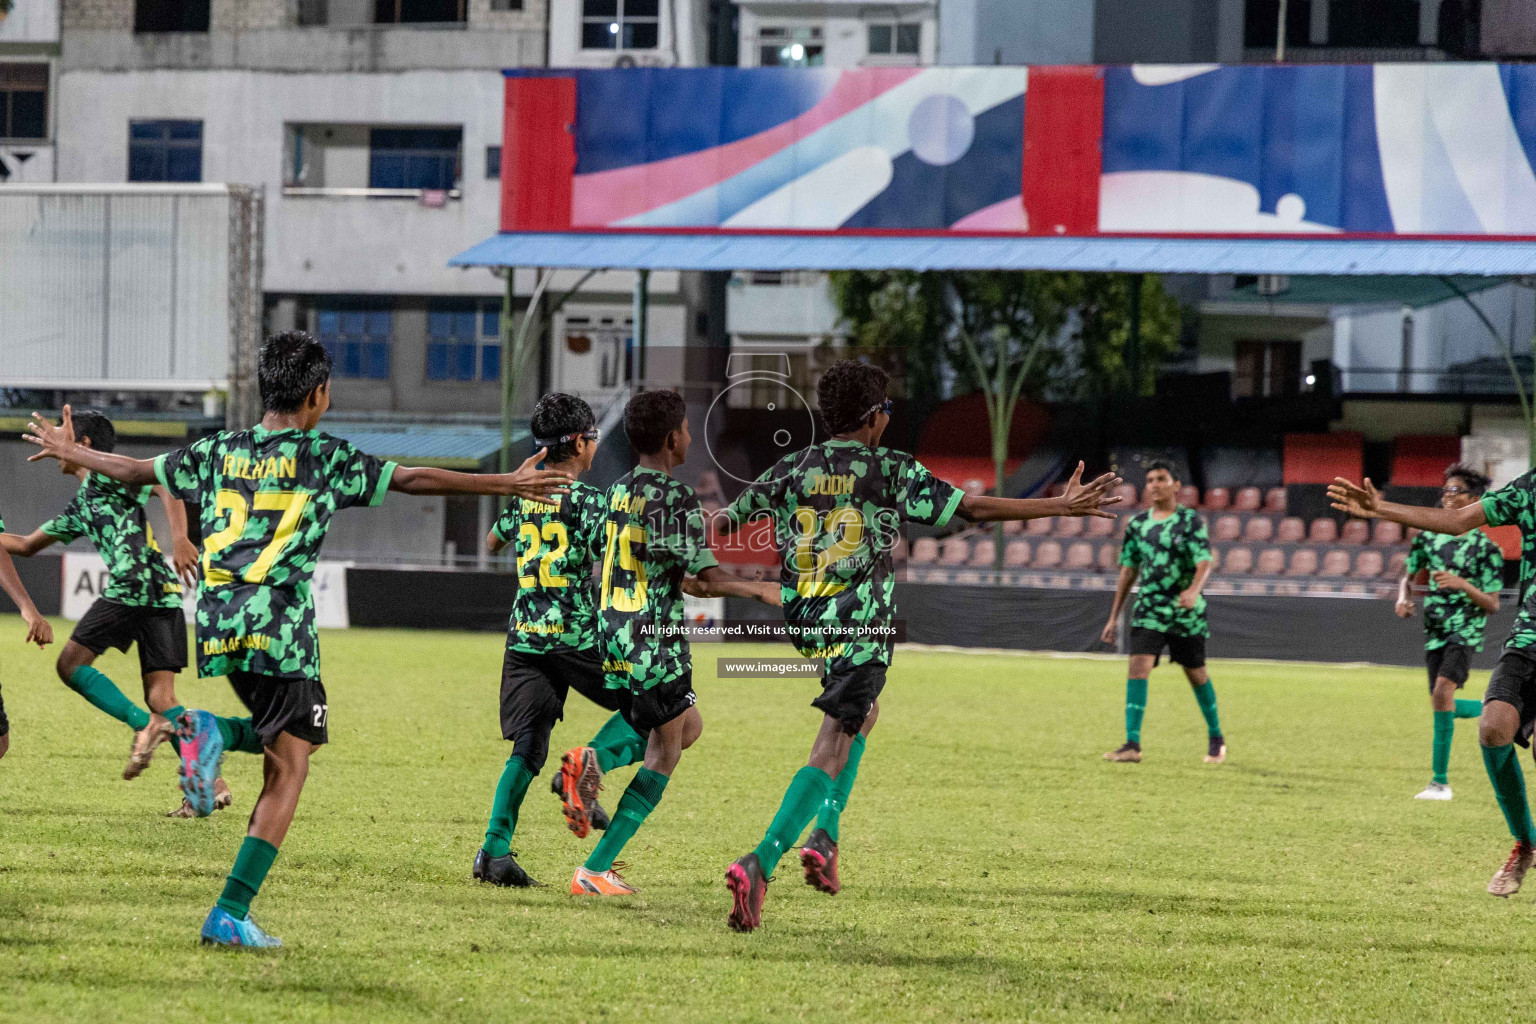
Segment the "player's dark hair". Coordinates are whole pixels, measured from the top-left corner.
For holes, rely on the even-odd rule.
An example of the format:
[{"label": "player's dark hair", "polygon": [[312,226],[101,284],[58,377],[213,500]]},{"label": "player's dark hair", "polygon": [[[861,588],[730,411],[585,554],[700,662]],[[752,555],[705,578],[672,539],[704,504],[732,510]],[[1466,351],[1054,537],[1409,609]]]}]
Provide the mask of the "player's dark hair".
[{"label": "player's dark hair", "polygon": [[1159,470],[1165,471],[1175,483],[1182,483],[1181,475],[1169,461],[1161,459],[1156,459],[1144,465],[1143,470],[1144,475]]},{"label": "player's dark hair", "polygon": [[686,405],[680,394],[670,390],[649,390],[636,395],[627,402],[624,414],[624,425],[631,445],[640,455],[652,455],[662,450],[670,433],[681,428],[686,416]]},{"label": "player's dark hair", "polygon": [[885,370],[872,364],[854,360],[841,360],[828,368],[817,383],[817,402],[828,430],[832,435],[856,431],[872,410],[886,399],[889,377]]},{"label": "player's dark hair", "polygon": [[[595,426],[595,416],[588,403],[577,396],[556,392],[543,395],[535,406],[530,422],[535,448],[541,447],[539,441],[589,431]],[[574,457],[576,450],[576,439],[547,446],[546,462],[550,464],[562,463]]]},{"label": "player's dark hair", "polygon": [[93,408],[72,413],[73,429],[76,441],[81,442],[89,440],[92,450],[109,453],[115,451],[116,441],[115,427],[105,415]]},{"label": "player's dark hair", "polygon": [[273,334],[263,346],[258,359],[258,384],[264,411],[283,413],[295,412],[301,408],[309,394],[330,380],[332,363],[330,354],[308,333],[300,329]]},{"label": "player's dark hair", "polygon": [[1474,496],[1484,494],[1492,481],[1489,476],[1463,464],[1458,463],[1450,466],[1445,470],[1444,479],[1448,483],[1453,479],[1460,479]]}]

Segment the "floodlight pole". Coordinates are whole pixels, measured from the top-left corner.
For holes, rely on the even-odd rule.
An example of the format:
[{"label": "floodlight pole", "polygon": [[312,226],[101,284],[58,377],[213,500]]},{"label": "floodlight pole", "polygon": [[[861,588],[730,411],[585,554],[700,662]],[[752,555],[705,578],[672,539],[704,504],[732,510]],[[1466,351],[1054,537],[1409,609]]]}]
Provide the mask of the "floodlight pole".
[{"label": "floodlight pole", "polygon": [[636,389],[643,389],[647,376],[648,321],[649,297],[649,269],[641,268],[637,272],[634,290],[633,305],[633,334],[636,350],[635,363]]},{"label": "floodlight pole", "polygon": [[1285,59],[1286,27],[1288,12],[1288,0],[1279,0],[1277,20],[1277,38],[1275,56],[1275,63],[1284,63]]}]

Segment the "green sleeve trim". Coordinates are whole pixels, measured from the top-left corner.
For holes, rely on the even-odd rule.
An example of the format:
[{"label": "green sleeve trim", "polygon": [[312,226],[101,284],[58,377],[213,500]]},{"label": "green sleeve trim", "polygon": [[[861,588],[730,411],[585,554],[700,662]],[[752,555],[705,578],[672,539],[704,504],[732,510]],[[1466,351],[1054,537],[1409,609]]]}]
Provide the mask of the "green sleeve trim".
[{"label": "green sleeve trim", "polygon": [[706,569],[718,566],[719,562],[710,550],[706,548],[700,552],[689,567],[690,574],[695,575]]},{"label": "green sleeve trim", "polygon": [[368,507],[376,507],[381,504],[388,490],[394,471],[398,466],[397,462],[390,461],[385,463],[375,490],[368,503]]},{"label": "green sleeve trim", "polygon": [[946,526],[957,510],[964,497],[964,492],[960,489],[954,488],[950,498],[937,520],[932,524],[936,529]]},{"label": "green sleeve trim", "polygon": [[71,534],[63,527],[56,525],[56,519],[50,519],[39,526],[39,531],[53,538],[57,541],[68,543],[80,534]]},{"label": "green sleeve trim", "polygon": [[153,460],[154,471],[159,484],[169,490],[174,490],[171,486],[168,481],[165,467],[166,453],[162,453]]},{"label": "green sleeve trim", "polygon": [[1488,525],[1495,526],[1506,525],[1506,521],[1499,516],[1497,504],[1494,500],[1494,492],[1483,496],[1480,500]]}]

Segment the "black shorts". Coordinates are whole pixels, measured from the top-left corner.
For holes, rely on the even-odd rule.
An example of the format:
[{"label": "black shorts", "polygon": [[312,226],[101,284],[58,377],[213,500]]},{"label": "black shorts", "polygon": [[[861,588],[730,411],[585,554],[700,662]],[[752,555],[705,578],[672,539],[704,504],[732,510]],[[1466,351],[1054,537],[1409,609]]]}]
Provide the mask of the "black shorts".
[{"label": "black shorts", "polygon": [[561,719],[568,690],[574,690],[605,710],[619,712],[628,722],[631,696],[627,689],[611,689],[606,686],[601,657],[596,649],[580,651],[562,649],[536,654],[510,649],[505,651],[500,692],[500,716],[503,738],[514,743],[514,755],[521,757],[536,775],[547,761],[550,734],[555,723]]},{"label": "black shorts", "polygon": [[691,684],[691,670],[683,675],[643,691],[631,693],[631,706],[628,719],[630,726],[642,735],[677,718],[696,704],[697,698]]},{"label": "black shorts", "polygon": [[130,606],[98,598],[77,624],[70,639],[98,656],[111,647],[127,653],[130,646],[137,644],[141,672],[169,671],[178,672],[188,665],[188,647],[185,617],[182,608],[154,608]]},{"label": "black shorts", "polygon": [[7,735],[10,727],[8,719],[5,712],[4,706],[3,697],[0,697],[0,736]]},{"label": "black shorts", "polygon": [[1426,650],[1426,663],[1430,690],[1433,691],[1437,678],[1443,677],[1453,681],[1457,689],[1462,689],[1469,675],[1472,649],[1464,645],[1451,643],[1440,647]]},{"label": "black shorts", "polygon": [[231,672],[228,678],[238,697],[251,713],[253,726],[264,746],[271,747],[283,731],[316,746],[328,743],[328,704],[325,690],[319,679],[283,678],[245,672]]},{"label": "black shorts", "polygon": [[841,722],[844,732],[851,736],[859,732],[885,684],[888,666],[877,662],[850,664],[839,659],[828,659],[822,682],[823,693],[812,702],[812,706]]},{"label": "black shorts", "polygon": [[1166,648],[1172,662],[1189,669],[1203,668],[1206,663],[1206,637],[1184,636],[1143,627],[1132,626],[1128,642],[1128,653],[1133,656],[1153,655],[1155,667],[1160,661],[1162,652]]}]

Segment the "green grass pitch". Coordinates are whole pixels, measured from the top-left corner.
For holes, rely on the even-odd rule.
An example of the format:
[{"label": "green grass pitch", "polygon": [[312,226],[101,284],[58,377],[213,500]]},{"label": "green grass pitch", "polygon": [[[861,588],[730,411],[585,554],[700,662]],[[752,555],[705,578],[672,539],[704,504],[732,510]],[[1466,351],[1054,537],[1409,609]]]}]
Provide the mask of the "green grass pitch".
[{"label": "green grass pitch", "polygon": [[[695,648],[695,677],[706,731],[625,856],[640,897],[602,901],[568,896],[570,874],[592,843],[571,838],[541,775],[530,792],[513,846],[544,889],[512,892],[474,884],[468,872],[507,747],[496,724],[500,639],[492,635],[355,630],[323,637],[333,743],[317,757],[296,821],[254,912],[289,948],[268,956],[201,950],[195,936],[237,849],[259,782],[259,759],[235,755],[225,763],[236,807],[201,822],[162,818],[177,798],[169,749],[139,781],[120,781],[129,735],[56,682],[48,654],[21,648],[19,619],[0,617],[0,680],[14,726],[11,752],[0,765],[0,1021],[656,1021],[1494,1021],[1530,1019],[1532,898],[1493,899],[1482,888],[1511,845],[1483,774],[1472,722],[1458,725],[1449,805],[1410,799],[1428,780],[1430,720],[1422,671],[1214,662],[1212,669],[1232,754],[1226,766],[1203,765],[1204,724],[1176,668],[1154,673],[1142,765],[1107,765],[1099,756],[1121,740],[1123,667],[1117,660],[900,652],[843,826],[843,893],[829,898],[803,886],[791,855],[768,893],[765,929],[747,937],[728,931],[724,867],[757,841],[817,727],[811,682],[717,681],[714,646]],[[589,736],[601,714],[575,696],[553,742],[557,751]],[[182,677],[185,703],[235,712],[227,684]],[[137,696],[136,662],[112,652],[98,664]],[[631,773],[623,769],[606,788],[610,808]]]}]

